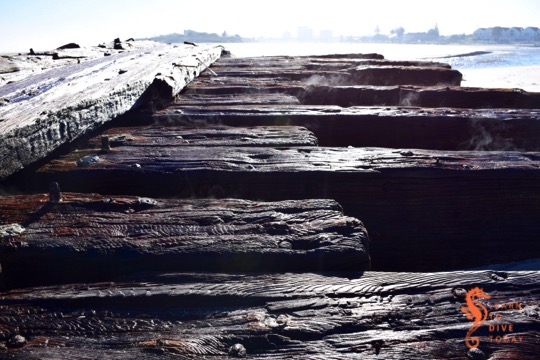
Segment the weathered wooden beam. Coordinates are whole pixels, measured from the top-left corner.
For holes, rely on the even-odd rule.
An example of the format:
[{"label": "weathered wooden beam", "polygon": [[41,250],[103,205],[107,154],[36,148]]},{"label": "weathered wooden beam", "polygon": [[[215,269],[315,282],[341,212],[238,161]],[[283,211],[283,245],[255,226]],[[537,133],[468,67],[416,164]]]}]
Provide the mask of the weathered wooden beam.
[{"label": "weathered wooden beam", "polygon": [[[328,200],[287,201],[268,203],[239,200],[173,200],[63,193],[61,201],[53,202],[45,195],[0,197],[0,229],[5,230],[0,238],[0,261],[4,281],[7,287],[19,287],[41,284],[111,280],[119,275],[143,271],[270,271],[360,271],[369,269],[368,236],[361,222],[354,218],[344,216],[338,203]],[[154,186],[161,186],[157,178]]]},{"label": "weathered wooden beam", "polygon": [[0,180],[36,161],[41,159],[63,144],[67,143],[123,113],[152,101],[156,107],[169,102],[188,83],[221,55],[222,48],[218,46],[210,46],[155,45],[148,48],[130,50],[73,65],[58,67],[0,87],[0,96],[3,100],[0,110]]},{"label": "weathered wooden beam", "polygon": [[227,78],[241,78],[247,80],[265,78],[272,80],[298,81],[303,83],[315,85],[397,85],[440,86],[459,86],[463,75],[458,71],[443,67],[435,67],[395,66],[363,65],[344,69],[325,69],[325,67],[305,70],[282,68],[228,69],[219,71],[205,72],[202,77],[207,77],[214,81],[227,81]]},{"label": "weathered wooden beam", "polygon": [[268,78],[251,78],[253,79],[238,77],[214,77],[198,78],[197,81],[192,82],[189,87],[185,90],[184,94],[217,94],[244,93],[255,94],[264,93],[264,94],[280,92],[295,96],[295,92],[291,93],[288,89],[293,89],[293,91],[300,91],[304,92],[306,87],[311,85],[298,81],[284,80]]},{"label": "weathered wooden beam", "polygon": [[314,132],[322,146],[366,146],[400,148],[415,148],[449,150],[515,150],[536,151],[540,149],[540,109],[464,109],[442,108],[388,107],[352,107],[344,108],[337,106],[205,106],[205,107],[173,105],[153,116],[156,123],[169,123],[192,125],[222,124],[232,126],[288,125],[303,126]]},{"label": "weathered wooden beam", "polygon": [[[416,61],[398,60],[376,59],[351,59],[347,60],[339,59],[328,59],[314,58],[313,60],[304,66],[309,69],[316,69],[325,67],[332,68],[343,66],[343,68],[354,67],[361,65],[384,66],[406,66],[425,67],[452,68],[449,64],[445,63],[428,61]],[[219,63],[215,65],[219,65]]]},{"label": "weathered wooden beam", "polygon": [[384,60],[384,55],[373,53],[364,54],[360,53],[354,53],[352,54],[327,54],[303,56],[268,56],[242,57],[238,58],[230,57],[223,57],[219,63],[221,65],[231,65],[237,67],[247,66],[250,67],[256,65],[273,66],[274,64],[278,66],[283,66],[284,63],[292,63],[308,61],[345,62],[368,60]]},{"label": "weathered wooden beam", "polygon": [[[303,92],[298,92],[297,97],[306,105],[336,105],[345,107],[354,106],[403,106],[426,107],[473,108],[507,108],[540,109],[540,93],[532,93],[514,89],[500,89],[453,87],[424,87],[402,86],[313,86],[305,87]],[[247,88],[246,93],[251,92]]]},{"label": "weathered wooden beam", "polygon": [[[201,78],[209,78],[212,82],[223,81],[228,81],[229,77],[233,79],[238,78],[248,81],[252,81],[252,79],[266,79],[266,81],[298,81],[304,83],[309,83],[318,82],[330,84],[356,84],[351,82],[356,80],[345,70],[338,69],[336,70],[319,69],[315,70],[301,70],[276,67],[278,68],[265,68],[254,71],[250,69],[245,70],[237,69],[222,70],[216,73],[207,72],[201,75]],[[363,81],[357,84],[363,84]]]},{"label": "weathered wooden beam", "polygon": [[400,88],[400,101],[399,105],[406,105],[422,107],[442,107],[465,108],[511,108],[534,109],[540,109],[540,93],[534,92],[528,92],[518,89],[501,89],[458,87],[428,87],[424,88],[406,87]]},{"label": "weathered wooden beam", "polygon": [[122,127],[108,129],[100,135],[89,140],[87,147],[99,152],[102,145],[102,138],[106,138],[112,148],[120,146],[143,147],[148,149],[157,148],[163,150],[168,147],[189,146],[264,146],[281,147],[304,146],[317,146],[317,138],[305,128],[292,126],[260,127],[231,127],[219,126],[196,128],[181,126],[154,126]]},{"label": "weathered wooden beam", "polygon": [[73,65],[86,60],[101,58],[106,54],[110,55],[119,52],[114,50],[95,48],[80,48],[78,49],[58,50],[35,55],[25,54],[18,54],[4,55],[0,56],[0,86],[20,81],[30,76],[42,73],[51,69],[69,65]]},{"label": "weathered wooden beam", "polygon": [[350,70],[360,66],[389,67],[387,66],[400,67],[442,68],[451,69],[450,64],[415,61],[366,60],[326,60],[314,58],[310,59],[299,59],[268,62],[267,58],[260,58],[259,60],[255,60],[251,63],[244,62],[236,64],[234,62],[224,63],[216,63],[210,68],[201,73],[202,77],[228,76],[233,77],[265,77],[273,74],[289,74],[293,72],[310,74],[315,71],[319,72],[323,72],[343,70]]},{"label": "weathered wooden beam", "polygon": [[243,59],[225,59],[212,69],[201,74],[203,78],[210,77],[214,81],[227,81],[226,78],[240,78],[255,79],[266,78],[305,82],[311,84],[336,85],[460,85],[462,75],[447,64],[430,62],[394,61],[379,59],[375,57],[343,58],[338,56],[329,58],[314,56],[309,58],[273,57],[266,57]]},{"label": "weathered wooden beam", "polygon": [[55,49],[42,51],[30,49],[29,53],[7,54],[0,56],[0,86],[10,83],[19,81],[30,76],[45,72],[51,69],[76,64],[90,60],[94,60],[106,56],[116,55],[122,52],[134,50],[139,50],[155,48],[163,44],[152,41],[123,41],[116,39],[108,43],[104,43],[97,46],[81,47],[77,44],[73,43],[66,44]]},{"label": "weathered wooden beam", "polygon": [[347,70],[351,77],[348,81],[343,83],[343,85],[409,85],[432,86],[438,85],[441,86],[459,86],[462,79],[462,75],[459,71],[446,68],[424,67],[396,66],[386,66],[367,65],[363,66],[359,66],[353,70]]},{"label": "weathered wooden beam", "polygon": [[372,253],[376,269],[422,271],[461,268],[540,257],[536,242],[540,227],[537,216],[540,212],[540,155],[536,153],[502,152],[461,152],[368,148],[325,148],[313,147],[291,148],[176,147],[146,149],[125,144],[106,153],[88,152],[73,153],[42,168],[31,180],[42,186],[57,180],[65,190],[115,194],[119,193],[152,196],[206,197],[211,196],[274,200],[317,198],[329,198],[338,201],[349,215],[362,219],[373,238]]},{"label": "weathered wooden beam", "polygon": [[374,53],[350,53],[346,54],[327,54],[315,55],[297,56],[300,58],[305,58],[312,59],[310,58],[332,59],[370,59],[383,60],[384,56],[380,54]]},{"label": "weathered wooden beam", "polygon": [[249,93],[247,92],[235,94],[235,93],[219,95],[211,94],[199,94],[188,91],[177,97],[175,102],[180,105],[188,106],[239,105],[301,105],[297,97],[283,93]]},{"label": "weathered wooden beam", "polygon": [[[327,274],[238,274],[174,273],[146,274],[111,283],[79,284],[22,289],[0,293],[0,319],[2,323],[0,355],[12,358],[82,358],[91,353],[92,357],[120,359],[178,357],[182,358],[207,357],[222,359],[241,357],[257,359],[283,358],[344,359],[466,359],[536,359],[540,349],[540,322],[538,315],[540,272],[462,272],[447,273],[389,273],[369,272],[353,274],[348,278]],[[465,297],[468,290],[479,287],[490,299],[479,299],[486,307],[488,319],[472,336],[479,336],[478,357],[473,357],[465,342],[466,334],[473,324],[460,309],[468,307]]]},{"label": "weathered wooden beam", "polygon": [[[129,146],[149,149],[156,148],[163,150],[168,147],[197,146],[263,146],[280,147],[317,146],[318,141],[314,134],[303,127],[289,126],[229,127],[224,126],[192,127],[170,125],[166,126],[153,125],[151,126],[127,127],[119,127],[107,129],[99,135],[78,144],[78,155],[107,152],[119,146]],[[16,183],[18,179],[12,179]]]},{"label": "weathered wooden beam", "polygon": [[[202,79],[197,79],[176,102],[180,105],[203,105],[203,101],[208,100],[207,105],[226,105],[275,104],[332,105],[344,107],[359,106],[401,106],[424,107],[440,107],[474,109],[489,108],[540,109],[540,93],[522,91],[515,89],[452,87],[383,86],[340,86],[308,85],[297,82],[289,83],[285,82],[275,83],[253,81],[252,85],[241,84],[237,85],[224,81],[221,85],[214,83],[206,82]],[[236,99],[242,99],[242,103],[235,102]],[[199,98],[202,103],[196,103]],[[291,100],[287,102],[289,96]]]},{"label": "weathered wooden beam", "polygon": [[289,71],[295,71],[299,73],[306,71],[326,71],[345,70],[352,69],[361,65],[384,66],[404,66],[427,67],[452,68],[449,64],[437,62],[423,61],[405,61],[373,59],[340,59],[322,58],[314,56],[309,58],[301,57],[268,57],[250,58],[246,60],[245,58],[223,59],[214,63],[211,69],[204,71],[201,75],[210,77],[221,76],[248,76],[253,78],[255,74],[268,74],[269,71],[278,72],[285,70]]}]

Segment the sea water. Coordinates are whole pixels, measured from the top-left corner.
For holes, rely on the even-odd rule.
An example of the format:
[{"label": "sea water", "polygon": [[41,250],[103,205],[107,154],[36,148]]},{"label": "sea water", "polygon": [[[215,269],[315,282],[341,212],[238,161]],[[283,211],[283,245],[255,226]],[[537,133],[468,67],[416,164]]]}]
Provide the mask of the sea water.
[{"label": "sea water", "polygon": [[480,44],[470,45],[409,44],[344,43],[234,43],[225,46],[236,57],[266,56],[285,55],[293,56],[356,53],[378,53],[391,60],[422,60],[444,62],[450,64],[453,68],[462,72],[464,76],[463,86],[519,88],[529,91],[540,91],[540,46],[512,45],[484,45]]}]

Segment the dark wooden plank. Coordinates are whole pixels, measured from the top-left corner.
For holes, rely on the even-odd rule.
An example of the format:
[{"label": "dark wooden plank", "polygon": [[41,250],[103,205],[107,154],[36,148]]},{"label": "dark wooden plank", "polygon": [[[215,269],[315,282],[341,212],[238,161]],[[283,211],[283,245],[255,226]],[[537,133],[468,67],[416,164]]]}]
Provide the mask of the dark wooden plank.
[{"label": "dark wooden plank", "polygon": [[518,89],[497,89],[481,88],[459,87],[432,87],[424,88],[402,87],[400,94],[400,105],[406,105],[424,107],[443,107],[466,108],[509,108],[540,109],[540,93],[532,92],[528,92]]},{"label": "dark wooden plank", "polygon": [[215,63],[208,69],[201,74],[203,77],[247,77],[254,78],[254,76],[261,77],[264,73],[267,77],[285,70],[289,72],[293,71],[299,73],[306,71],[322,71],[349,70],[361,65],[382,66],[404,66],[425,67],[452,68],[449,64],[437,62],[425,61],[410,61],[371,59],[346,59],[338,58],[336,59],[313,56],[311,57],[270,57],[248,58],[224,59]]},{"label": "dark wooden plank", "polygon": [[[347,68],[351,65],[356,66],[362,65],[383,66],[406,66],[425,67],[452,68],[449,64],[445,63],[428,61],[417,61],[399,60],[377,59],[350,59],[346,61],[342,59],[326,59],[316,58],[304,66],[309,69],[315,69],[324,67],[331,68],[336,68],[338,67]],[[219,66],[219,63],[215,64]]]},{"label": "dark wooden plank", "polygon": [[125,51],[72,65],[57,67],[0,87],[0,96],[3,100],[0,109],[0,180],[45,157],[62,145],[70,142],[120,115],[150,102],[157,107],[167,104],[197,75],[221,55],[222,47],[211,45],[196,47],[179,45],[175,46],[154,43],[152,46]]},{"label": "dark wooden plank", "polygon": [[238,78],[249,79],[257,79],[266,78],[276,80],[298,81],[312,84],[337,85],[460,85],[462,75],[447,64],[424,61],[394,61],[370,58],[340,58],[312,56],[313,57],[265,57],[245,59],[224,59],[215,66],[201,74],[202,79],[208,77],[215,81],[227,82],[228,79],[239,82]]},{"label": "dark wooden plank", "polygon": [[405,66],[394,66],[362,65],[354,68],[331,70],[324,69],[306,70],[274,68],[246,69],[235,69],[207,72],[200,74],[202,78],[208,77],[213,81],[225,81],[229,78],[238,78],[247,80],[265,78],[271,80],[297,81],[310,84],[333,85],[397,85],[440,86],[459,86],[463,77],[459,71],[446,68]]},{"label": "dark wooden plank", "polygon": [[257,94],[264,93],[264,94],[280,92],[286,94],[295,96],[297,91],[301,91],[303,93],[309,84],[299,81],[285,80],[269,78],[251,78],[253,79],[238,77],[219,77],[213,77],[199,78],[193,82],[185,90],[184,94],[231,94],[242,93]]},{"label": "dark wooden plank", "polygon": [[61,202],[53,203],[44,195],[0,197],[0,217],[2,233],[0,240],[0,263],[7,288],[48,283],[81,282],[112,279],[120,274],[151,270],[226,271],[357,271],[369,269],[368,238],[363,225],[356,219],[344,216],[340,207],[336,202],[328,200],[289,201],[266,203],[241,200],[158,200],[134,197],[107,197],[66,193]]},{"label": "dark wooden plank", "polygon": [[303,146],[317,146],[317,140],[313,133],[304,128],[292,126],[266,127],[237,127],[213,126],[196,128],[181,126],[155,126],[125,127],[112,128],[105,131],[100,135],[89,140],[88,148],[101,149],[103,142],[102,137],[107,137],[111,148],[122,146],[153,148],[159,147],[161,151],[167,147],[190,146],[267,146],[280,147]]},{"label": "dark wooden plank", "polygon": [[214,63],[210,68],[201,73],[205,76],[241,76],[244,74],[249,77],[252,73],[264,73],[270,71],[282,71],[282,70],[303,72],[307,70],[312,71],[329,71],[353,69],[358,66],[364,65],[379,66],[405,66],[428,67],[451,68],[449,64],[424,61],[407,61],[385,60],[360,60],[326,59],[314,58],[304,59],[300,58],[294,59],[287,59],[280,62],[274,61],[269,63],[268,58],[258,58],[249,63],[243,62],[230,62],[226,63],[218,62]]},{"label": "dark wooden plank", "polygon": [[[426,107],[475,108],[503,108],[540,109],[540,93],[532,93],[514,89],[498,89],[455,87],[423,87],[401,86],[311,86],[304,89],[303,95],[297,95],[305,105],[336,105],[345,107],[354,106],[403,106]],[[245,93],[250,93],[248,88]]]},{"label": "dark wooden plank", "polygon": [[358,66],[356,69],[347,71],[352,76],[344,85],[409,85],[432,86],[438,85],[441,86],[460,86],[463,74],[456,70],[446,68],[424,67],[396,66],[386,66],[366,65],[364,66]]},{"label": "dark wooden plank", "polygon": [[[435,177],[448,175],[465,176],[480,176],[485,173],[515,171],[527,172],[533,175],[540,170],[540,154],[536,152],[484,151],[442,151],[413,149],[305,147],[295,148],[252,147],[254,148],[192,146],[184,147],[172,146],[156,147],[152,149],[136,146],[126,142],[110,151],[99,154],[100,159],[88,166],[82,164],[85,155],[77,151],[54,160],[40,169],[37,173],[71,172],[75,173],[98,172],[105,173],[123,169],[135,172],[153,172],[157,175],[169,173],[175,169],[195,169],[220,171],[227,170],[235,171],[254,170],[269,173],[273,171],[300,173],[325,171],[333,173],[376,174],[388,174],[399,171],[405,176],[412,176],[414,172],[421,172],[420,177]],[[142,167],[129,167],[133,162],[138,162]]]},{"label": "dark wooden plank", "polygon": [[515,150],[536,151],[540,149],[540,109],[463,109],[441,108],[387,107],[350,107],[306,105],[294,106],[212,106],[204,107],[171,105],[166,109],[157,113],[153,117],[156,122],[192,125],[220,124],[231,126],[290,125],[303,126],[314,132],[321,146],[366,146],[400,148],[415,148],[449,150]]},{"label": "dark wooden plank", "polygon": [[[211,357],[217,359],[240,357],[259,359],[291,358],[314,359],[465,359],[469,350],[464,341],[471,324],[460,308],[467,307],[465,295],[471,288],[480,287],[491,299],[482,300],[489,312],[488,319],[474,335],[479,336],[479,349],[488,359],[536,359],[540,348],[540,322],[538,315],[540,272],[503,272],[483,271],[444,273],[388,273],[368,272],[347,278],[326,274],[234,274],[178,273],[146,275],[111,283],[81,284],[23,289],[0,293],[0,318],[2,325],[0,354],[14,359],[85,358],[90,354],[94,358],[134,359]],[[490,331],[490,326],[507,325],[506,330]],[[506,342],[496,342],[496,336],[505,336]],[[17,338],[21,347],[15,346]]]},{"label": "dark wooden plank", "polygon": [[348,53],[346,54],[327,54],[315,55],[297,56],[300,58],[306,58],[313,59],[311,58],[332,59],[340,59],[338,60],[347,59],[371,59],[380,60],[385,59],[383,55],[375,53]]},{"label": "dark wooden plank", "polygon": [[[244,83],[246,94],[265,92],[270,93],[277,91],[276,87],[281,87],[283,93],[291,94],[301,99],[303,104],[314,105],[364,106],[408,106],[474,108],[540,108],[540,95],[513,89],[496,89],[466,88],[451,86],[436,86],[422,87],[398,85],[409,81],[396,79],[398,76],[407,79],[407,73],[413,74],[423,68],[430,68],[432,80],[431,85],[438,84],[436,80],[440,69],[452,70],[450,65],[436,62],[356,59],[290,58],[263,58],[252,58],[249,62],[233,59],[223,62],[216,62],[194,85],[191,91],[198,94],[218,92],[225,94],[225,89],[217,89],[216,85],[220,84],[231,90],[231,94],[236,94],[241,90],[237,87]],[[365,71],[372,68],[380,68],[379,80],[378,86],[358,85],[341,85],[353,81],[342,74],[337,74],[332,70],[343,70],[349,74],[357,74],[356,67]],[[410,67],[405,72],[391,71],[401,67]],[[206,81],[204,77],[211,77],[211,81]],[[302,72],[311,76],[302,76]],[[245,84],[251,81],[251,87]],[[333,86],[323,86],[329,83]],[[294,73],[293,78],[288,74]]]},{"label": "dark wooden plank", "polygon": [[176,98],[176,103],[180,105],[199,106],[226,105],[299,105],[300,103],[297,97],[283,93],[248,93],[248,92],[237,94],[225,94],[218,96],[211,94],[199,94],[191,92],[187,92]]},{"label": "dark wooden plank", "polygon": [[352,54],[329,54],[300,56],[266,56],[242,57],[238,58],[232,57],[223,57],[218,64],[223,66],[230,65],[237,67],[251,67],[255,65],[274,66],[282,66],[287,63],[295,63],[300,62],[300,63],[312,61],[341,62],[352,62],[360,60],[384,60],[384,55],[373,53],[364,54],[358,53]]},{"label": "dark wooden plank", "polygon": [[361,78],[357,84],[356,79],[352,77],[347,69],[331,69],[301,70],[276,67],[274,68],[263,68],[256,71],[249,69],[234,69],[222,70],[218,72],[206,72],[201,74],[201,79],[209,78],[212,82],[221,81],[229,81],[229,78],[233,79],[241,79],[247,81],[262,79],[264,81],[296,81],[304,83],[310,83],[316,80],[323,83],[342,84],[346,85],[361,84],[370,84]]},{"label": "dark wooden plank", "polygon": [[536,243],[540,225],[537,219],[540,209],[540,155],[536,153],[502,152],[462,152],[369,148],[276,148],[182,147],[149,150],[135,147],[120,146],[105,154],[73,153],[44,167],[30,180],[43,187],[51,181],[58,181],[65,190],[115,194],[119,193],[152,196],[206,197],[210,196],[273,200],[316,198],[332,198],[344,206],[346,213],[362,220],[371,234],[373,262],[376,269],[438,270],[468,267],[540,257],[540,251]]},{"label": "dark wooden plank", "polygon": [[201,77],[211,77],[215,76],[226,77],[267,77],[273,74],[289,74],[292,72],[311,74],[314,70],[318,73],[330,71],[343,70],[352,70],[359,66],[382,67],[405,67],[445,69],[451,69],[450,65],[443,63],[439,63],[424,61],[402,61],[380,60],[326,60],[314,58],[277,61],[269,62],[266,57],[258,59],[254,59],[253,62],[248,64],[244,62],[236,64],[235,62],[223,63],[217,62],[211,67],[201,73]]},{"label": "dark wooden plank", "polygon": [[[238,85],[230,84],[226,81],[220,81],[222,85],[198,80],[186,90],[185,94],[177,99],[177,104],[188,105],[229,105],[268,104],[272,103],[314,105],[336,105],[344,107],[357,106],[403,106],[426,107],[441,107],[478,109],[485,108],[540,109],[540,93],[529,92],[513,89],[470,88],[466,87],[427,87],[405,86],[343,86],[339,85],[331,86],[302,84],[298,82],[287,83],[265,82],[253,81],[251,85],[242,84]],[[291,100],[287,101],[287,96],[292,96]]]}]

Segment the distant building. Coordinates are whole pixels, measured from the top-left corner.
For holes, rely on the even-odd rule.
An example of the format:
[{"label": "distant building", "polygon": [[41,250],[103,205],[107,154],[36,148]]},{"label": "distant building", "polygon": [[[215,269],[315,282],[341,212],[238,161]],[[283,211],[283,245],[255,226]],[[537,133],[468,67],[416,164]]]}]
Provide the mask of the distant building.
[{"label": "distant building", "polygon": [[403,41],[412,43],[419,42],[417,43],[428,42],[437,42],[440,37],[438,26],[436,23],[435,27],[425,32],[408,33],[402,34]]},{"label": "distant building", "polygon": [[330,42],[334,41],[333,33],[332,30],[321,30],[319,36],[319,40],[323,42]]},{"label": "distant building", "polygon": [[528,27],[523,30],[523,36],[527,39],[531,39],[531,41],[540,41],[540,29],[537,27]]},{"label": "distant building", "polygon": [[481,28],[476,30],[472,35],[473,40],[477,41],[501,43],[526,42],[536,42],[540,41],[540,29],[536,27],[529,27],[525,28],[517,27],[508,28],[506,27],[492,27],[490,28]]},{"label": "distant building", "polygon": [[309,42],[314,40],[314,34],[312,29],[307,27],[299,27],[298,30],[298,40],[302,42]]}]

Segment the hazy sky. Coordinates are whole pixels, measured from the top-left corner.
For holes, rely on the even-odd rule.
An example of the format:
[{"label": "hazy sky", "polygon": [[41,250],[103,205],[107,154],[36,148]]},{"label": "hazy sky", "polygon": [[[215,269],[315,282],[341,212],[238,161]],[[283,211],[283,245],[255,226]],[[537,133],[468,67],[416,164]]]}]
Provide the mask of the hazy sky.
[{"label": "hazy sky", "polygon": [[238,34],[245,37],[273,36],[280,37],[287,31],[296,36],[298,26],[312,27],[315,32],[330,28],[335,35],[363,35],[373,33],[377,25],[383,33],[389,33],[391,29],[401,26],[408,32],[426,31],[438,24],[441,35],[471,33],[479,27],[500,26],[540,26],[540,0],[345,0],[310,0],[306,1],[290,0],[128,0],[0,0],[0,51],[27,51],[31,47],[35,49],[51,49],[69,42],[76,42],[82,45],[96,45],[116,38],[145,37],[176,32],[181,33],[186,29],[207,32]]}]

